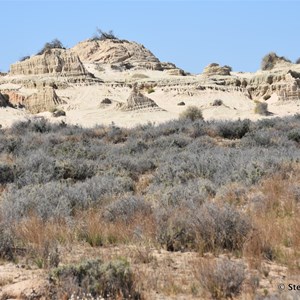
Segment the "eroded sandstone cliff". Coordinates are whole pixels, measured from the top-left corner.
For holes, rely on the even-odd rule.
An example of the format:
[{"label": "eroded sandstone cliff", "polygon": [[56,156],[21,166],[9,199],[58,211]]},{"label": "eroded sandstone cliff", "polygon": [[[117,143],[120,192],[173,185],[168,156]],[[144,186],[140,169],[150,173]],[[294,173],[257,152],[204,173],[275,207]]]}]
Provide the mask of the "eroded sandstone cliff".
[{"label": "eroded sandstone cliff", "polygon": [[30,58],[20,62],[11,65],[10,70],[10,75],[38,75],[47,74],[51,75],[74,76],[80,76],[88,74],[78,56],[71,50],[59,49],[50,49],[50,50],[41,55],[35,55]]},{"label": "eroded sandstone cliff", "polygon": [[122,67],[126,69],[136,68],[139,69],[162,70],[177,67],[173,64],[161,63],[158,58],[154,56],[152,52],[147,49],[142,45],[135,42],[130,42],[126,40],[112,39],[108,39],[104,40],[87,40],[79,43],[71,49],[80,57],[82,62],[93,63],[100,63],[114,65]]},{"label": "eroded sandstone cliff", "polygon": [[50,87],[46,87],[28,97],[24,99],[23,104],[27,110],[34,114],[45,111],[49,111],[56,107],[57,105],[65,103],[57,96],[57,95],[54,89]]}]

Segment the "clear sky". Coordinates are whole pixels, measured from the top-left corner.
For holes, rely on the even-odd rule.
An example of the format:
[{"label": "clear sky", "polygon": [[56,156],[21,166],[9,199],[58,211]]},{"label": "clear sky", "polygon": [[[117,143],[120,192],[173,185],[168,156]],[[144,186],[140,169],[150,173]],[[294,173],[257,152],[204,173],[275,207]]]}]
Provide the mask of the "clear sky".
[{"label": "clear sky", "polygon": [[117,37],[141,43],[150,50],[162,61],[172,62],[187,71],[194,73],[201,73],[204,67],[210,63],[215,62],[232,66],[234,71],[255,71],[259,68],[261,59],[266,53],[273,51],[294,61],[300,57],[300,1],[276,0],[255,1],[247,0],[226,1],[226,0],[195,1],[184,0],[180,1],[164,0],[106,1],[98,0],[17,0],[0,0],[0,71],[7,71],[10,64],[15,62],[25,55],[32,55],[42,48],[45,43],[57,38],[67,47],[72,47],[77,43],[93,36],[96,32],[97,27],[105,31],[113,30]]}]

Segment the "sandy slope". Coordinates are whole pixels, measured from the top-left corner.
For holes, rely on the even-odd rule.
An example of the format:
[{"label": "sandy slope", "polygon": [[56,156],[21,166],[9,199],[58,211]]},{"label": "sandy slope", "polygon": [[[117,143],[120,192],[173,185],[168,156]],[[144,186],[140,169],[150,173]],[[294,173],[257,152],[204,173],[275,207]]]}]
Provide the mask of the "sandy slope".
[{"label": "sandy slope", "polygon": [[[42,116],[54,122],[59,122],[64,121],[70,124],[76,124],[86,127],[94,126],[98,124],[103,124],[107,125],[113,123],[120,126],[130,127],[139,124],[151,122],[158,124],[172,119],[176,119],[189,105],[195,105],[202,109],[204,118],[208,120],[215,119],[229,119],[248,118],[254,120],[263,117],[258,115],[254,114],[255,103],[241,92],[233,89],[229,92],[218,91],[214,90],[200,90],[187,86],[190,84],[194,86],[203,79],[203,75],[185,76],[173,76],[169,75],[165,72],[145,70],[125,71],[122,72],[113,70],[107,66],[98,71],[95,65],[91,64],[85,64],[85,67],[97,77],[101,79],[103,83],[88,85],[81,85],[69,84],[69,88],[56,90],[57,95],[67,103],[60,107],[67,112],[65,117],[53,118],[51,113],[47,112],[38,114],[37,116]],[[117,108],[118,103],[125,103],[131,91],[128,85],[135,82],[156,85],[154,93],[148,94],[146,89],[143,90],[146,96],[154,100],[163,111],[154,111],[148,110],[125,112]],[[292,115],[300,111],[300,105],[296,102],[281,103],[277,101],[277,97],[274,93],[268,101],[268,105],[269,111],[274,115],[267,117],[278,116]],[[7,108],[0,108],[0,123],[3,127],[10,126],[13,122],[23,120],[31,116],[23,110]],[[14,85],[25,95],[34,91]],[[101,101],[105,98],[112,99],[112,104],[108,105],[101,105]],[[218,106],[212,106],[214,99],[221,99],[224,105]],[[250,78],[254,74],[248,73],[239,74],[240,77]],[[176,105],[181,101],[185,102],[185,106]],[[141,75],[148,77],[144,79],[136,79]]]},{"label": "sandy slope", "polygon": [[2,125],[2,127],[6,127],[11,126],[14,122],[23,121],[27,120],[29,117],[28,113],[27,113],[23,110],[18,110],[11,108],[0,108],[0,125]]}]

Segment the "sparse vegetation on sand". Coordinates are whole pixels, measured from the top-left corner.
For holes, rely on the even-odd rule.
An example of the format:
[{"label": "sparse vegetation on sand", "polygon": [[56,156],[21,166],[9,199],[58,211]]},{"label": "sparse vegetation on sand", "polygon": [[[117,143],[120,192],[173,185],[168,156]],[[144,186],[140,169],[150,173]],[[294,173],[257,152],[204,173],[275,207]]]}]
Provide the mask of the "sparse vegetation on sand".
[{"label": "sparse vegetation on sand", "polygon": [[[0,259],[22,262],[29,268],[42,268],[49,276],[48,285],[54,298],[66,299],[91,293],[91,297],[103,297],[107,299],[155,299],[155,295],[182,295],[187,299],[219,299],[234,297],[238,299],[263,299],[266,289],[270,296],[278,290],[274,283],[283,277],[299,279],[300,239],[299,199],[300,161],[299,143],[300,117],[296,115],[292,117],[265,119],[255,122],[247,120],[227,121],[204,121],[198,107],[187,110],[183,118],[155,126],[151,123],[129,129],[116,126],[98,126],[88,129],[64,124],[51,124],[42,119],[17,123],[10,128],[0,129]],[[276,271],[280,267],[285,269],[284,274]]]},{"label": "sparse vegetation on sand", "polygon": [[268,108],[268,104],[266,102],[262,102],[256,101],[255,106],[254,112],[257,114],[267,116],[269,113]]},{"label": "sparse vegetation on sand", "polygon": [[276,54],[277,53],[271,52],[267,54],[263,57],[261,64],[261,69],[264,70],[271,70],[275,67],[276,63],[281,62],[286,62],[291,63],[291,61],[285,57],[283,56],[281,57]]},{"label": "sparse vegetation on sand", "polygon": [[91,38],[92,41],[96,41],[111,40],[118,40],[118,39],[114,34],[112,30],[110,30],[107,32],[104,31],[98,28],[96,29],[97,33]]},{"label": "sparse vegetation on sand", "polygon": [[41,55],[45,53],[46,53],[52,49],[65,49],[65,48],[61,41],[57,39],[55,39],[50,42],[45,43],[45,44],[41,50],[37,53],[37,55]]},{"label": "sparse vegetation on sand", "polygon": [[181,113],[180,116],[181,119],[186,120],[188,119],[192,121],[199,120],[203,120],[203,115],[201,109],[196,106],[190,106],[186,108],[186,110]]}]

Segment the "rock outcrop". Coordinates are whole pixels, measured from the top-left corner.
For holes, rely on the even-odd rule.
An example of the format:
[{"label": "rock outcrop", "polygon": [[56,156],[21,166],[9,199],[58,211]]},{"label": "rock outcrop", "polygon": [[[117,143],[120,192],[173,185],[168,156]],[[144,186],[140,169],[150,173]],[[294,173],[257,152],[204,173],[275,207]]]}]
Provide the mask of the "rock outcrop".
[{"label": "rock outcrop", "polygon": [[83,63],[98,63],[114,65],[125,69],[132,69],[130,68],[139,69],[162,70],[166,68],[174,68],[174,65],[170,66],[166,63],[162,65],[158,59],[147,49],[142,45],[135,42],[130,42],[126,40],[112,39],[108,39],[104,40],[88,40],[81,42],[72,48],[72,49],[80,58]]},{"label": "rock outcrop", "polygon": [[293,101],[300,100],[300,73],[289,71],[287,75],[286,73],[285,80],[286,78],[286,83],[283,87],[282,85],[281,88],[278,92],[278,99],[281,101]]},{"label": "rock outcrop", "polygon": [[279,69],[275,72],[266,71],[255,75],[248,81],[247,88],[253,99],[256,99],[268,95],[277,94],[278,100],[283,101],[289,101],[300,100],[300,74],[299,72],[286,69]]},{"label": "rock outcrop", "polygon": [[120,109],[124,111],[148,110],[162,110],[153,100],[147,97],[140,92],[137,85],[134,85],[133,89],[127,100],[127,104],[122,104],[120,105]]},{"label": "rock outcrop", "polygon": [[50,50],[41,55],[37,55],[25,60],[11,65],[10,70],[10,75],[40,75],[47,74],[51,75],[74,76],[79,76],[86,75],[87,72],[79,58],[74,52],[70,50],[60,49],[50,49]]},{"label": "rock outcrop", "polygon": [[211,63],[206,67],[204,68],[203,73],[204,75],[211,76],[220,75],[225,76],[230,75],[231,69],[231,67],[227,66],[223,66],[223,67],[216,63]]},{"label": "rock outcrop", "polygon": [[64,103],[64,101],[59,98],[56,94],[54,89],[50,87],[46,87],[34,94],[28,97],[23,101],[23,105],[32,113],[34,114],[45,111],[49,111],[55,108],[56,106]]},{"label": "rock outcrop", "polygon": [[178,68],[176,68],[172,69],[166,70],[167,74],[173,76],[184,76],[186,75],[184,71],[183,70]]},{"label": "rock outcrop", "polygon": [[24,104],[24,101],[26,97],[15,91],[11,90],[3,90],[5,91],[0,91],[4,94],[8,95],[10,103],[15,106],[22,105]]},{"label": "rock outcrop", "polygon": [[244,93],[244,95],[250,99],[256,100],[263,99],[269,99],[273,94],[277,95],[279,101],[293,101],[300,100],[300,65],[299,65],[286,62],[277,64],[277,66],[271,70],[259,71],[255,73],[232,73],[231,76],[225,76],[230,74],[230,67],[221,67],[216,64],[212,64],[205,68],[204,72],[199,78],[197,90],[203,90],[209,89],[212,90],[218,90],[230,92],[234,90],[237,90]]}]

